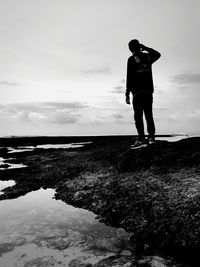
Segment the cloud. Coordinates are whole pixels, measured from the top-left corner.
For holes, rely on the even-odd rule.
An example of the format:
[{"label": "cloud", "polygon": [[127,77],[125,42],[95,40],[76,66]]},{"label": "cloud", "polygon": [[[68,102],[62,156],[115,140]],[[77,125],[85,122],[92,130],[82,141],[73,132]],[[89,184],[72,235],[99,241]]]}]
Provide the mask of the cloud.
[{"label": "cloud", "polygon": [[76,123],[80,119],[82,110],[88,108],[88,104],[80,102],[33,102],[29,103],[16,103],[4,105],[0,105],[0,113],[1,117],[5,117],[17,119],[24,122],[42,123],[59,124],[69,124]]},{"label": "cloud", "polygon": [[49,118],[49,122],[53,124],[73,124],[78,122],[80,117],[82,116],[79,114],[70,114],[63,111],[59,111],[54,113],[53,113],[51,117]]},{"label": "cloud", "polygon": [[111,92],[117,94],[124,94],[125,92],[124,86],[118,85],[120,86],[115,86]]},{"label": "cloud", "polygon": [[0,81],[0,86],[18,86],[19,84],[20,83],[6,81]]},{"label": "cloud", "polygon": [[112,118],[119,120],[123,119],[125,117],[123,115],[119,114],[114,114],[113,113]]},{"label": "cloud", "polygon": [[111,69],[108,67],[102,67],[104,68],[99,68],[88,70],[83,71],[83,73],[87,74],[96,75],[96,74],[109,75],[111,74]]},{"label": "cloud", "polygon": [[20,103],[16,103],[4,105],[0,105],[0,110],[5,109],[8,111],[14,112],[25,111],[25,110],[31,112],[42,112],[42,113],[55,111],[56,110],[63,110],[78,111],[80,110],[88,107],[88,104],[87,104],[80,102],[76,101],[78,102],[36,102]]},{"label": "cloud", "polygon": [[172,78],[172,82],[173,82],[179,85],[197,84],[199,84],[200,82],[200,73],[189,73],[183,72],[185,73],[178,74],[173,76]]},{"label": "cloud", "polygon": [[174,112],[169,115],[169,119],[174,122],[178,122],[190,120],[195,119],[199,120],[200,118],[200,109],[194,109],[194,110],[182,112]]},{"label": "cloud", "polygon": [[125,79],[122,79],[119,84],[120,85],[115,86],[111,92],[117,94],[124,94],[125,92]]}]

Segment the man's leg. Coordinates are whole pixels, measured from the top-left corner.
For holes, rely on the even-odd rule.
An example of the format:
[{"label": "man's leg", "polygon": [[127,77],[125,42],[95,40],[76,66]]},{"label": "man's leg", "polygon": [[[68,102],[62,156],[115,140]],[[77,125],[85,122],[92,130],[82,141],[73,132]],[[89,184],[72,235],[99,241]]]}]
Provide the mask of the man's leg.
[{"label": "man's leg", "polygon": [[149,138],[154,139],[155,137],[155,126],[153,116],[153,94],[146,94],[145,98],[144,107],[145,118],[147,123],[147,131],[149,135]]},{"label": "man's leg", "polygon": [[145,138],[144,130],[143,115],[143,104],[142,100],[141,95],[137,95],[133,97],[133,101],[134,117],[135,123],[138,134],[138,137],[139,141],[143,141]]}]

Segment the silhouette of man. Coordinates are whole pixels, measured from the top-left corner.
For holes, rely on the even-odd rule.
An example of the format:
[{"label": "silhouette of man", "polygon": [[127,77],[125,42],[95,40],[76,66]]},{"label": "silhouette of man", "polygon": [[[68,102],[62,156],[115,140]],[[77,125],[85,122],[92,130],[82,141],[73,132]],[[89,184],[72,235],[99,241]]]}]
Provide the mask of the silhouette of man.
[{"label": "silhouette of man", "polygon": [[[128,45],[132,55],[128,58],[127,67],[126,92],[126,103],[130,105],[130,91],[133,96],[133,102],[134,118],[136,127],[138,134],[138,138],[133,146],[136,148],[139,147],[145,146],[149,143],[153,143],[155,138],[155,126],[153,116],[152,106],[153,102],[153,94],[154,90],[152,72],[152,64],[160,58],[161,54],[157,51],[153,49],[140,44],[138,40],[136,39],[130,41]],[[145,138],[143,117],[143,113],[144,113],[147,125],[148,139],[146,142]]]}]

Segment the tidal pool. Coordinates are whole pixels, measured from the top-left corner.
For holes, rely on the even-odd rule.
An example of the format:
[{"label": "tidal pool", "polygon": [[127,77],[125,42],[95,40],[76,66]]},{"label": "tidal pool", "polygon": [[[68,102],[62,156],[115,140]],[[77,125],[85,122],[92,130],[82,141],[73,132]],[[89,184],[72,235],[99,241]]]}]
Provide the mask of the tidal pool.
[{"label": "tidal pool", "polygon": [[25,152],[29,151],[33,151],[35,148],[34,146],[26,146],[22,147],[20,146],[16,148],[8,147],[8,152],[9,154],[16,153]]},{"label": "tidal pool", "polygon": [[179,141],[183,139],[189,138],[191,136],[185,135],[174,135],[176,136],[164,137],[156,137],[156,140],[161,140],[170,142],[174,142]]},{"label": "tidal pool", "polygon": [[78,266],[84,263],[89,263],[93,264],[104,258],[120,253],[130,255],[132,254],[132,249],[129,243],[127,234],[122,231],[118,234],[118,229],[106,226],[95,219],[95,214],[82,209],[75,208],[59,200],[53,199],[55,191],[52,189],[42,189],[29,193],[22,197],[16,199],[0,201],[0,266],[6,267],[52,266],[60,267],[67,266]]},{"label": "tidal pool", "polygon": [[[12,159],[12,158],[5,159],[1,157],[0,158],[0,170],[13,169],[22,168],[27,167],[26,165],[22,164],[9,163],[8,161]],[[6,164],[6,168],[5,166]]]},{"label": "tidal pool", "polygon": [[78,143],[61,144],[50,144],[38,145],[34,147],[35,146],[20,146],[16,148],[8,147],[8,152],[9,154],[16,153],[31,151],[38,148],[47,149],[51,149],[51,148],[55,149],[59,149],[61,148],[65,149],[74,148],[79,148],[91,143],[93,142],[80,142]]},{"label": "tidal pool", "polygon": [[37,145],[37,148],[49,149],[52,148],[57,149],[61,148],[65,149],[72,148],[79,148],[91,143],[93,142],[80,142],[78,143],[62,144],[51,144]]},{"label": "tidal pool", "polygon": [[7,181],[0,181],[0,191],[0,195],[4,193],[2,192],[1,191],[2,189],[15,185],[15,181],[13,180],[9,180]]},{"label": "tidal pool", "polygon": [[[15,148],[11,147],[8,147],[8,154],[18,153],[32,151],[39,148],[44,149],[60,149],[60,148],[64,149],[75,148],[79,148],[91,143],[93,142],[80,142],[78,143],[60,144],[51,144],[37,145],[36,147],[32,146],[19,146]],[[9,158],[7,159],[0,157],[0,170],[12,169],[28,167],[26,165],[20,164],[9,163]],[[5,161],[6,159],[6,163]]]}]

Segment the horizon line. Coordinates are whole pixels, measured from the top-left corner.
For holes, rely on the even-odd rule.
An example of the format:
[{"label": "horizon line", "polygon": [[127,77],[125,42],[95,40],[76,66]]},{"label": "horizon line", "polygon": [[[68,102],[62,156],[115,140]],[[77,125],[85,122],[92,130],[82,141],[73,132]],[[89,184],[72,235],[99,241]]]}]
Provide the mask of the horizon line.
[{"label": "horizon line", "polygon": [[[135,134],[106,134],[104,135],[14,135],[0,136],[0,138],[24,138],[43,137],[49,138],[60,137],[66,137],[64,138],[71,137],[108,137],[127,136],[131,136],[136,137],[139,135]],[[176,134],[159,134],[154,136],[157,137],[168,137],[183,136],[187,136],[187,137],[200,135],[200,134],[194,134],[178,133]],[[147,137],[148,137],[148,135],[144,135]]]}]

